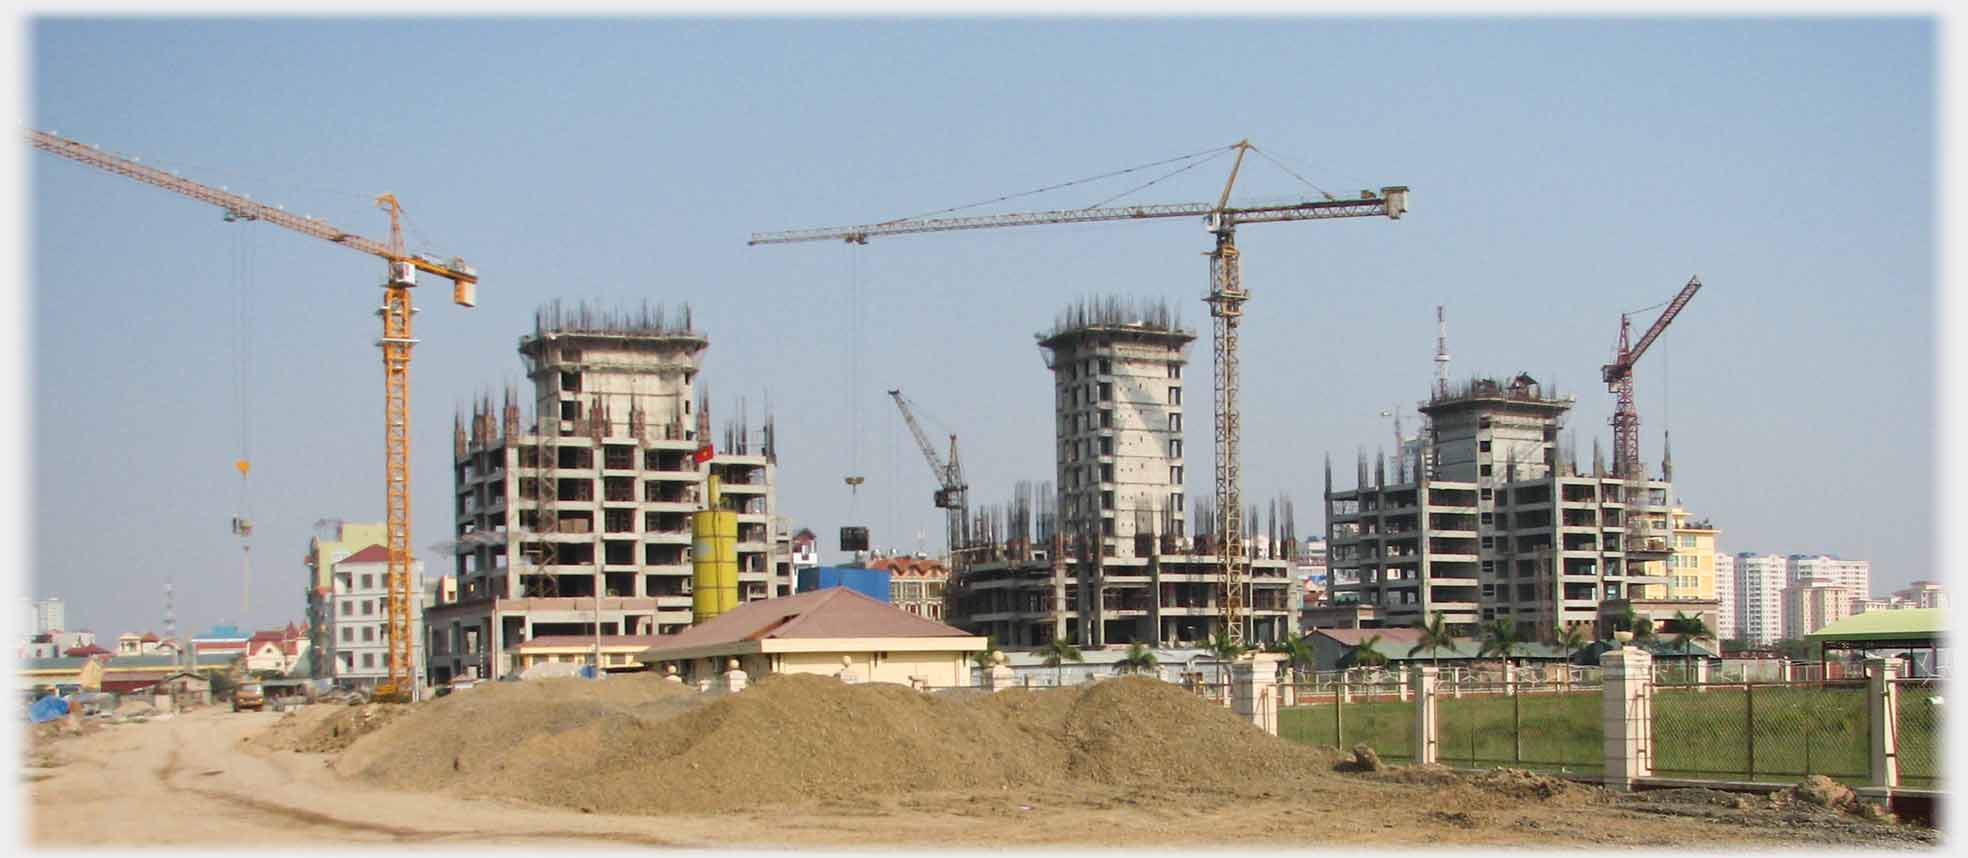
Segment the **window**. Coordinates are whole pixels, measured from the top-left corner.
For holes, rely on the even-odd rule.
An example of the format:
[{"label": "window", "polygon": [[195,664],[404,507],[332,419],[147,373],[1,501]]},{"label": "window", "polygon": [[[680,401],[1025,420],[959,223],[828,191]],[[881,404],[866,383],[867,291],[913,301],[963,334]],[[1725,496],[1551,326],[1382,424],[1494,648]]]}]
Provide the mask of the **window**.
[{"label": "window", "polygon": [[1112,393],[1112,384],[1107,382],[1103,382],[1098,385],[1098,394],[1100,402],[1111,402],[1113,398]]},{"label": "window", "polygon": [[[1184,495],[1180,493],[1175,493],[1170,495],[1170,509],[1176,512],[1181,512],[1184,508]],[[1177,522],[1178,527],[1181,522]]]},{"label": "window", "polygon": [[366,616],[373,615],[375,604],[374,600],[363,600],[361,603],[361,613]]},{"label": "window", "polygon": [[1183,466],[1178,465],[1171,466],[1169,471],[1170,477],[1169,482],[1173,485],[1181,485],[1183,482]]},{"label": "window", "polygon": [[1182,401],[1181,397],[1182,393],[1182,387],[1168,387],[1168,400],[1170,404],[1176,405],[1180,405]]},{"label": "window", "polygon": [[374,576],[372,575],[366,574],[361,576],[361,588],[365,590],[374,589]]},{"label": "window", "polygon": [[365,626],[361,629],[363,642],[373,642],[375,639],[375,628],[372,626]]},{"label": "window", "polygon": [[1491,441],[1487,440],[1481,440],[1479,443],[1479,452],[1491,452]]},{"label": "window", "polygon": [[1101,437],[1099,440],[1099,453],[1103,456],[1109,456],[1113,455],[1113,437]]},{"label": "window", "polygon": [[1182,451],[1182,439],[1171,439],[1169,442],[1169,458],[1181,458],[1183,454]]},{"label": "window", "polygon": [[1174,380],[1179,380],[1181,377],[1181,364],[1175,362],[1171,362],[1167,365],[1168,373],[1168,378]]},{"label": "window", "polygon": [[375,666],[374,653],[362,653],[362,666],[365,668],[372,668]]},{"label": "window", "polygon": [[354,603],[346,600],[341,602],[341,614],[344,616],[348,616],[353,613]]},{"label": "window", "polygon": [[343,626],[341,630],[341,640],[345,643],[352,643],[354,628],[347,626]]},{"label": "window", "polygon": [[1110,411],[1100,411],[1100,428],[1112,428],[1112,421],[1113,413]]},{"label": "window", "polygon": [[1483,488],[1479,490],[1479,497],[1483,500],[1491,500],[1493,495],[1493,490],[1489,488]]},{"label": "window", "polygon": [[1111,360],[1102,357],[1099,362],[1100,373],[1103,375],[1111,375],[1112,371]]},{"label": "window", "polygon": [[1487,536],[1482,536],[1480,542],[1480,547],[1483,549],[1489,549],[1493,548],[1493,537]]},{"label": "window", "polygon": [[1169,422],[1169,430],[1177,432],[1182,431],[1181,420],[1182,414],[1168,414]]},{"label": "window", "polygon": [[1480,524],[1487,526],[1493,524],[1493,514],[1486,512],[1479,514]]},{"label": "window", "polygon": [[1101,482],[1114,482],[1113,464],[1104,463],[1099,466]]},{"label": "window", "polygon": [[1112,510],[1114,507],[1114,493],[1111,491],[1103,491],[1101,494],[1101,510]]},{"label": "window", "polygon": [[1492,466],[1488,464],[1479,465],[1479,476],[1486,477],[1492,476]]}]

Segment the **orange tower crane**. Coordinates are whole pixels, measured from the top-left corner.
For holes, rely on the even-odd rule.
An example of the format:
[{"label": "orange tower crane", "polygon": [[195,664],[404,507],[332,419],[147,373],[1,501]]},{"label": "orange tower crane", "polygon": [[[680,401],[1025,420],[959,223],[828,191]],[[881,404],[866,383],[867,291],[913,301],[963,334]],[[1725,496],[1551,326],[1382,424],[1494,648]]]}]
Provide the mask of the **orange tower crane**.
[{"label": "orange tower crane", "polygon": [[475,307],[477,272],[460,258],[442,260],[404,250],[401,227],[401,207],[393,194],[384,193],[375,200],[390,216],[390,236],[387,244],[350,233],[316,218],[301,216],[111,154],[82,143],[39,130],[30,130],[28,140],[34,148],[222,208],[228,220],[259,220],[386,259],[387,263],[383,305],[376,311],[384,323],[380,346],[385,368],[385,451],[386,481],[388,677],[375,691],[375,700],[410,700],[413,690],[410,572],[411,557],[410,474],[409,460],[410,416],[408,376],[413,338],[410,292],[418,270],[452,281],[454,304]]},{"label": "orange tower crane", "polygon": [[1244,644],[1249,605],[1241,485],[1238,344],[1242,309],[1250,294],[1241,281],[1239,252],[1233,239],[1240,224],[1383,216],[1397,220],[1407,209],[1407,186],[1382,187],[1379,194],[1363,190],[1358,200],[1333,199],[1230,208],[1229,199],[1245,154],[1256,148],[1244,140],[1218,151],[1235,150],[1237,155],[1221,195],[1217,202],[1084,208],[969,217],[911,217],[865,225],[753,234],[749,245],[835,240],[864,245],[872,237],[948,231],[1053,224],[1067,224],[1188,217],[1200,218],[1216,244],[1210,256],[1210,289],[1204,300],[1212,310],[1215,365],[1215,454],[1216,544],[1226,632],[1237,644]]}]

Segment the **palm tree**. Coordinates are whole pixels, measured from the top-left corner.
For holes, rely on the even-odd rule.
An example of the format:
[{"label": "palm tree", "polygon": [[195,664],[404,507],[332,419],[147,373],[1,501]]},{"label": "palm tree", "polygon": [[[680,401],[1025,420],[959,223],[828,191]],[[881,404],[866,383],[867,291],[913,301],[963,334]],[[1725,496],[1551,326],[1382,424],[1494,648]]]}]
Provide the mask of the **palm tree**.
[{"label": "palm tree", "polygon": [[1484,638],[1477,657],[1493,654],[1499,655],[1506,669],[1505,673],[1517,647],[1522,643],[1520,633],[1513,620],[1507,617],[1500,617],[1483,627]]},{"label": "palm tree", "polygon": [[998,647],[994,636],[987,635],[987,644],[984,650],[973,654],[972,659],[974,665],[981,669],[988,670],[994,666]]},{"label": "palm tree", "polygon": [[1383,635],[1375,634],[1362,639],[1341,658],[1342,665],[1349,667],[1377,667],[1387,664],[1388,658],[1377,649]]},{"label": "palm tree", "polygon": [[1674,616],[1663,624],[1665,630],[1676,635],[1675,641],[1681,647],[1684,657],[1684,668],[1688,673],[1688,681],[1693,682],[1694,678],[1692,655],[1692,646],[1696,640],[1713,638],[1713,633],[1699,614],[1691,616],[1678,610]]},{"label": "palm tree", "polygon": [[1565,653],[1566,661],[1563,675],[1568,689],[1571,672],[1570,660],[1574,655],[1590,641],[1579,623],[1569,623],[1560,628],[1556,637],[1555,644]]},{"label": "palm tree", "polygon": [[1408,656],[1413,656],[1424,651],[1429,653],[1432,666],[1439,666],[1437,651],[1444,648],[1453,650],[1455,644],[1454,637],[1446,627],[1443,612],[1437,611],[1425,625],[1418,624],[1421,634],[1419,642],[1409,650]]},{"label": "palm tree", "polygon": [[1152,673],[1158,669],[1158,660],[1152,648],[1141,642],[1130,643],[1125,654],[1115,667],[1116,672],[1128,674],[1143,673]]},{"label": "palm tree", "polygon": [[1206,650],[1218,660],[1219,672],[1219,682],[1227,684],[1227,674],[1229,663],[1244,653],[1247,648],[1242,644],[1232,640],[1225,629],[1219,628],[1208,640]]},{"label": "palm tree", "polygon": [[1063,663],[1067,661],[1079,663],[1084,661],[1084,656],[1079,649],[1063,638],[1054,638],[1037,651],[1043,655],[1042,665],[1056,669],[1055,685],[1063,685]]},{"label": "palm tree", "polygon": [[1272,650],[1286,656],[1286,668],[1294,673],[1294,682],[1298,672],[1316,665],[1317,655],[1308,638],[1303,636],[1298,638],[1289,638],[1276,644]]}]

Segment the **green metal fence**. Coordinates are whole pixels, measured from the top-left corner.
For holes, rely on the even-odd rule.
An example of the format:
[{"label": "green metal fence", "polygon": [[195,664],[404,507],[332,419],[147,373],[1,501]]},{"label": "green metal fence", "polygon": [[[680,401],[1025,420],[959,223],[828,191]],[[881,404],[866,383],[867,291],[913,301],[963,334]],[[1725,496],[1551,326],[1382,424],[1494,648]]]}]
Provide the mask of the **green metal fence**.
[{"label": "green metal fence", "polygon": [[1398,682],[1388,681],[1344,685],[1308,682],[1291,685],[1283,695],[1286,704],[1279,709],[1279,737],[1307,744],[1345,749],[1364,743],[1372,747],[1381,758],[1396,761],[1414,760],[1414,701],[1402,699]]},{"label": "green metal fence", "polygon": [[1944,762],[1943,681],[1935,678],[1915,678],[1894,680],[1898,693],[1897,756],[1901,786],[1931,789],[1941,788]]},{"label": "green metal fence", "polygon": [[1787,781],[1815,773],[1858,784],[1870,780],[1870,733],[1866,683],[1861,679],[1824,682],[1721,685],[1661,685],[1654,687],[1651,764],[1655,776],[1752,781]]},{"label": "green metal fence", "polygon": [[1556,688],[1532,690],[1495,686],[1486,688],[1465,688],[1461,697],[1442,695],[1437,697],[1438,761],[1448,765],[1474,768],[1501,766],[1568,771],[1602,771],[1604,760],[1601,696],[1598,688]]}]

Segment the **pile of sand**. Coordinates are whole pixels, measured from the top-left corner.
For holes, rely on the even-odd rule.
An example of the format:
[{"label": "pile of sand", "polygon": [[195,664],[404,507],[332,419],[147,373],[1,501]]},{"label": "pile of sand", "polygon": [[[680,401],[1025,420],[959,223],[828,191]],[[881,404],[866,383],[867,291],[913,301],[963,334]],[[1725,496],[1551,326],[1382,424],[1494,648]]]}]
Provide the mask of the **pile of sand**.
[{"label": "pile of sand", "polygon": [[316,711],[289,712],[257,740],[258,746],[278,750],[313,753],[331,753],[347,749],[363,736],[373,733],[410,712],[410,707],[391,704],[366,704],[360,706],[320,708]]},{"label": "pile of sand", "polygon": [[1016,690],[981,696],[929,695],[894,685],[847,685],[823,676],[771,676],[740,694],[705,697],[654,678],[528,682],[477,689],[429,704],[353,746],[337,763],[338,770],[391,787],[498,796],[611,813],[652,814],[725,811],[768,804],[865,800],[928,791],[987,791],[1084,785],[1194,788],[1234,784],[1240,790],[1267,783],[1272,787],[1331,765],[1311,750],[1267,736],[1228,712],[1167,683],[1133,677],[1077,689]]}]

